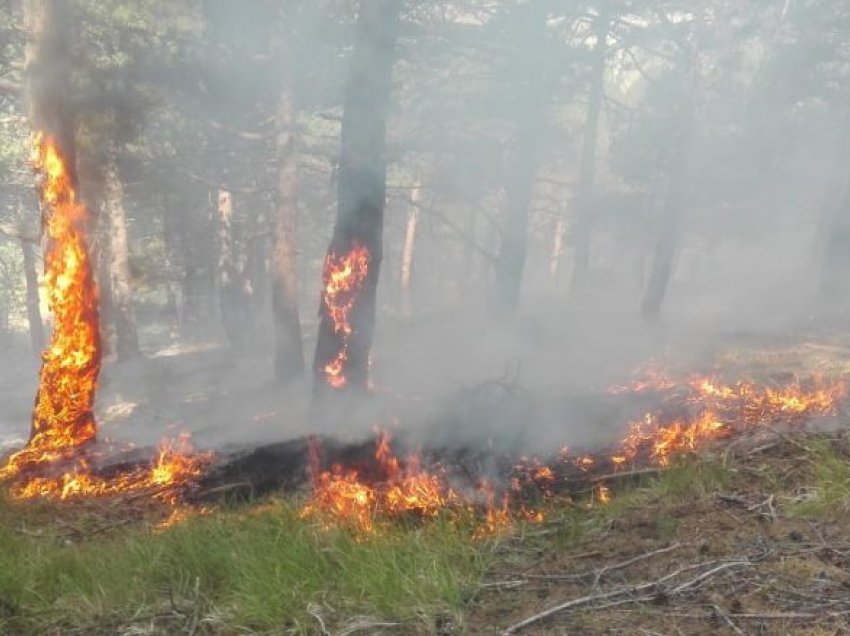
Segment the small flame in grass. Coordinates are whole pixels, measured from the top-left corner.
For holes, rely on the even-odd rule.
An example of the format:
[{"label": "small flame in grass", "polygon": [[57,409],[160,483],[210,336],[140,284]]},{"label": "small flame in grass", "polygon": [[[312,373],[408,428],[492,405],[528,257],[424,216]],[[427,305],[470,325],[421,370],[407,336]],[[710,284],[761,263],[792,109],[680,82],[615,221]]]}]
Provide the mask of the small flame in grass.
[{"label": "small flame in grass", "polygon": [[351,313],[369,272],[370,254],[366,247],[355,242],[349,251],[341,256],[332,253],[327,256],[324,264],[322,301],[327,315],[331,321],[334,333],[338,335],[341,341],[341,346],[333,358],[323,368],[327,384],[334,389],[344,388],[347,384],[345,373],[348,356],[348,341],[353,332],[351,321]]},{"label": "small flame in grass", "polygon": [[597,500],[601,504],[606,504],[610,502],[612,497],[610,489],[604,484],[600,483],[597,487],[595,492]]}]

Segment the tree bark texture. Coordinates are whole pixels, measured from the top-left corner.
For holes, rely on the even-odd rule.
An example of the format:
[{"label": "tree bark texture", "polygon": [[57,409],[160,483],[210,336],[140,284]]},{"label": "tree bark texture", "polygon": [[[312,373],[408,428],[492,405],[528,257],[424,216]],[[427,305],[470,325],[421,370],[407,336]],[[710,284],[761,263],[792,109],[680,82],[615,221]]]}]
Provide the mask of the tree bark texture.
[{"label": "tree bark texture", "polygon": [[576,199],[577,209],[574,238],[574,262],[571,285],[571,294],[579,296],[585,292],[589,272],[594,208],[599,122],[604,95],[604,89],[608,33],[610,17],[607,7],[603,4],[595,21],[595,33],[596,41],[593,52],[587,110],[583,131],[579,183]]},{"label": "tree bark texture", "polygon": [[[281,92],[277,116],[277,194],[274,224],[272,264],[272,300],[275,346],[274,364],[276,379],[281,383],[288,383],[305,377],[304,356],[298,303],[297,255],[296,238],[297,221],[298,169],[295,130],[295,108],[289,75],[286,74]],[[288,57],[283,63],[290,63]]]},{"label": "tree bark texture", "polygon": [[386,163],[385,152],[386,126],[401,0],[361,0],[351,69],[344,100],[338,182],[338,212],[333,234],[326,257],[323,287],[327,287],[328,265],[360,248],[366,248],[368,255],[365,278],[352,295],[352,305],[349,312],[350,334],[337,329],[324,292],[319,307],[320,325],[313,368],[315,390],[318,395],[331,388],[326,371],[327,366],[344,353],[344,381],[335,388],[366,392],[369,381],[369,356],[374,333],[377,285],[383,253],[383,221],[386,193]]},{"label": "tree bark texture", "polygon": [[126,216],[124,205],[124,192],[118,169],[115,151],[109,153],[105,168],[103,202],[108,224],[109,279],[111,284],[113,317],[115,328],[115,351],[119,360],[127,360],[139,355],[139,341],[132,301],[129,260],[129,252]]}]

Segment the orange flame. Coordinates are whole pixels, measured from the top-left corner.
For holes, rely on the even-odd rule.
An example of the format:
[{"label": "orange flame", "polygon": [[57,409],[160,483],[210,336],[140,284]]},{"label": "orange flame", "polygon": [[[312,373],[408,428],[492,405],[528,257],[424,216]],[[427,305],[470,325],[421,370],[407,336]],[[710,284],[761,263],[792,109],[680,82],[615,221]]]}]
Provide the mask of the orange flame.
[{"label": "orange flame", "polygon": [[371,255],[365,246],[354,243],[349,251],[340,257],[330,252],[326,258],[323,270],[323,286],[322,301],[328,316],[332,323],[334,333],[340,337],[341,345],[333,359],[326,363],[323,369],[327,384],[336,390],[346,387],[345,369],[348,359],[348,341],[353,332],[350,316],[359,293],[368,274]]},{"label": "orange flame", "polygon": [[7,478],[20,473],[26,466],[50,462],[69,457],[77,449],[95,438],[96,430],[93,412],[96,385],[101,363],[101,351],[99,334],[98,293],[93,278],[92,267],[84,235],[88,211],[77,199],[72,176],[61,150],[52,138],[39,133],[35,136],[33,168],[42,175],[40,198],[44,207],[45,229],[49,242],[45,260],[44,283],[54,326],[50,344],[43,353],[39,387],[32,417],[32,432],[27,448],[12,456],[0,472],[0,478]]},{"label": "orange flame", "polygon": [[50,498],[64,500],[97,497],[106,497],[133,492],[150,491],[153,498],[169,504],[177,504],[179,497],[179,491],[200,476],[204,467],[211,461],[212,455],[208,453],[194,453],[187,433],[174,440],[163,440],[157,455],[149,466],[107,477],[92,474],[88,463],[84,460],[78,460],[74,468],[57,477],[31,477],[21,484],[13,486],[11,493],[16,499]]},{"label": "orange flame", "polygon": [[[456,494],[446,486],[441,478],[422,469],[420,457],[416,454],[410,455],[403,464],[390,448],[391,436],[383,430],[378,436],[374,458],[382,475],[380,482],[372,485],[363,482],[356,470],[345,470],[338,466],[318,474],[314,481],[314,490],[311,498],[302,510],[302,517],[319,517],[327,528],[335,521],[365,531],[372,531],[375,517],[382,514],[391,517],[413,514],[423,517],[434,517],[456,499]],[[311,456],[317,456],[317,452],[311,449]]]}]

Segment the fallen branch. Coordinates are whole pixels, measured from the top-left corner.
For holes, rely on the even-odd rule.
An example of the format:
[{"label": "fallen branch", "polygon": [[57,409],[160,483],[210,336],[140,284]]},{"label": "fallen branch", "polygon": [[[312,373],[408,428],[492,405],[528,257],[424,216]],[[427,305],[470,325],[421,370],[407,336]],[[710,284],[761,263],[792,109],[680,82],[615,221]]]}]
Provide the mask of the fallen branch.
[{"label": "fallen branch", "polygon": [[670,546],[638,555],[625,561],[595,570],[591,570],[576,574],[523,574],[523,578],[530,579],[553,580],[579,580],[587,578],[594,577],[594,586],[607,573],[619,570],[624,569],[636,563],[646,560],[655,556],[667,553],[681,548],[683,544],[677,542]]},{"label": "fallen branch", "polygon": [[[741,567],[753,565],[748,561],[734,561],[724,563],[705,572],[693,579],[679,585],[668,592],[663,591],[663,584],[687,571],[713,564],[717,562],[702,563],[677,569],[657,580],[629,586],[618,588],[609,592],[589,595],[570,600],[545,610],[509,627],[502,632],[506,635],[515,634],[531,625],[563,611],[578,608],[602,600],[612,599],[625,595],[635,595],[651,590],[656,590],[668,597],[675,596],[694,588],[704,581],[720,572],[736,567]],[[647,598],[653,598],[658,595],[654,595]]]}]

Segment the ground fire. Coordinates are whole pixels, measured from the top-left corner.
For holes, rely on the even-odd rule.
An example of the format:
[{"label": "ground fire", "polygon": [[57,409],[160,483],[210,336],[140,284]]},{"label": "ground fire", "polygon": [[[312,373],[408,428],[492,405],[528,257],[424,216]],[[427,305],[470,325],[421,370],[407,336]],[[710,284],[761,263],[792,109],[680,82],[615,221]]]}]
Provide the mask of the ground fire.
[{"label": "ground fire", "polygon": [[715,441],[747,434],[773,433],[773,427],[800,424],[813,417],[835,415],[848,393],[844,380],[828,381],[818,377],[763,386],[750,380],[727,384],[710,376],[689,376],[680,381],[653,374],[630,385],[609,388],[613,394],[657,392],[657,408],[626,424],[623,438],[608,450],[571,451],[565,448],[554,458],[521,457],[518,461],[507,458],[500,473],[461,479],[437,457],[426,468],[422,453],[413,453],[402,459],[392,450],[388,432],[378,431],[373,458],[356,466],[333,465],[328,471],[318,467],[318,452],[312,457],[312,495],[301,512],[305,517],[318,519],[324,528],[344,526],[371,533],[380,521],[403,517],[425,519],[446,513],[468,519],[471,511],[484,511],[474,536],[483,537],[504,530],[518,520],[541,521],[544,517],[543,504],[555,494],[580,490],[582,484],[593,484],[591,501],[605,505],[613,496],[609,486],[597,479],[646,468],[667,468],[677,455],[693,453]]}]

